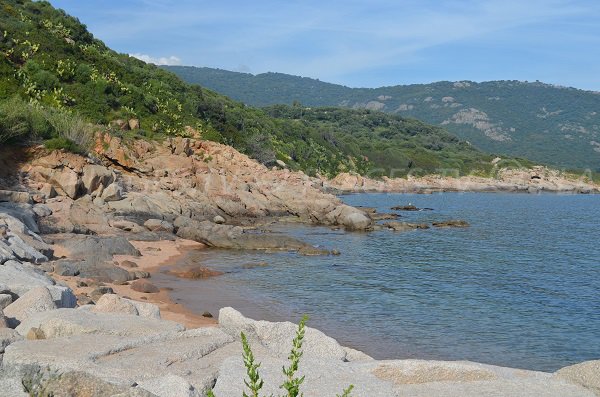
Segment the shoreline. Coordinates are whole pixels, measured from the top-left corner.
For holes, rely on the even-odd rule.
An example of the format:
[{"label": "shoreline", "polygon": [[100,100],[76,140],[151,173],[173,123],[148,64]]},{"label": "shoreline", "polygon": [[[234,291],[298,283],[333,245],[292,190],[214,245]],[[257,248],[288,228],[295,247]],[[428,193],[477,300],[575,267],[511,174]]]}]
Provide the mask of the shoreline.
[{"label": "shoreline", "polygon": [[[173,265],[186,256],[189,251],[197,249],[205,249],[204,245],[191,240],[177,238],[173,241],[168,240],[150,241],[128,240],[135,248],[139,250],[141,255],[138,257],[130,255],[114,255],[113,260],[119,263],[129,261],[137,264],[136,270],[150,273],[150,280],[152,280],[152,275],[156,274],[164,267]],[[161,318],[183,324],[188,329],[203,327],[215,327],[218,323],[215,318],[208,318],[173,300],[170,290],[159,285],[160,293],[145,293],[134,291],[129,284],[102,283],[113,289],[114,293],[121,297],[136,301],[155,304],[160,308]],[[82,280],[78,277],[59,276],[54,273],[50,275],[57,280],[65,282],[73,291],[77,295],[90,293],[96,286],[81,287],[76,284]]]}]

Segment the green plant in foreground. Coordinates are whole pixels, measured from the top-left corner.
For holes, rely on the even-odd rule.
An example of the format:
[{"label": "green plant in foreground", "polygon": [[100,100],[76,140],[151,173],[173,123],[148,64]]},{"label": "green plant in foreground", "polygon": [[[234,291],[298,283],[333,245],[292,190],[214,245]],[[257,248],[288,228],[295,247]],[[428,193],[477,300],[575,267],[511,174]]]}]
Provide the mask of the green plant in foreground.
[{"label": "green plant in foreground", "polygon": [[[291,352],[288,357],[290,364],[289,368],[283,367],[283,372],[286,378],[285,382],[279,387],[287,391],[287,395],[279,397],[294,397],[303,396],[299,389],[305,378],[303,375],[300,379],[294,376],[298,370],[300,361],[302,355],[302,347],[305,334],[305,325],[308,317],[304,316],[299,323],[295,338],[293,339]],[[259,397],[259,393],[265,383],[260,377],[258,370],[261,364],[255,362],[253,353],[245,335],[242,331],[241,336],[243,351],[243,358],[249,380],[243,380],[250,391],[251,396],[243,392],[243,397]],[[336,397],[351,397],[351,393],[355,386],[351,385],[343,390],[342,395],[336,395]],[[211,389],[207,393],[207,397],[216,397]]]}]

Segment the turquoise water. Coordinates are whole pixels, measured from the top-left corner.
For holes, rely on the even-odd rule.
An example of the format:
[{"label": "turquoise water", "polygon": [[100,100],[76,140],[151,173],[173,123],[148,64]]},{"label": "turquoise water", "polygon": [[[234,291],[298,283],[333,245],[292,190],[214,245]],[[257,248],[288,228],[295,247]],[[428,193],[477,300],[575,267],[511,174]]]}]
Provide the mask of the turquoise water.
[{"label": "turquoise water", "polygon": [[[179,280],[159,274],[160,282],[175,287],[174,297],[198,311],[210,310],[214,313],[222,306],[232,305],[248,316],[264,319],[297,321],[304,312],[312,316],[309,325],[320,329],[347,345],[360,349],[378,358],[413,358],[476,361],[499,365],[549,371],[577,362],[600,358],[600,196],[457,193],[431,195],[369,194],[341,196],[348,204],[378,207],[381,212],[390,212],[389,207],[411,203],[419,207],[432,207],[434,211],[402,212],[402,221],[427,222],[451,219],[465,219],[472,225],[467,229],[434,229],[405,232],[378,231],[369,233],[347,233],[326,228],[291,225],[276,228],[327,248],[341,250],[342,256],[308,257],[287,253],[276,254],[206,250],[195,252],[187,261],[229,272],[223,276],[205,281]],[[267,266],[252,267],[265,261]]]}]

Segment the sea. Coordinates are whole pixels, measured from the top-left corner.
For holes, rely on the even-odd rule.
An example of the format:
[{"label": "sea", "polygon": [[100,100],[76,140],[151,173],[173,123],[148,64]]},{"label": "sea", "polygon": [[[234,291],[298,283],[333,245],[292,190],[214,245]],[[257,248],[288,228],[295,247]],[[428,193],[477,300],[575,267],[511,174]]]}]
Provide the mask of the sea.
[{"label": "sea", "polygon": [[221,276],[199,281],[179,279],[163,272],[156,276],[158,285],[173,287],[172,298],[198,312],[208,311],[216,315],[221,307],[231,306],[254,319],[297,322],[305,313],[309,316],[308,326],[320,329],[343,344],[360,350],[378,359],[406,359],[468,360],[503,366],[549,371],[586,360],[600,359],[600,195],[586,195],[487,193],[386,194],[342,194],[341,199],[349,205],[376,207],[379,213],[394,212],[391,207],[411,204],[431,211],[398,212],[400,221],[426,223],[455,219],[466,220],[471,226],[467,228],[435,228],[402,232],[383,230],[368,232],[347,232],[326,227],[291,224],[275,224],[268,227],[273,233],[286,233],[323,248],[340,250],[340,256],[302,256],[295,253],[276,253],[206,249],[191,252],[175,266],[199,265],[226,272]]}]

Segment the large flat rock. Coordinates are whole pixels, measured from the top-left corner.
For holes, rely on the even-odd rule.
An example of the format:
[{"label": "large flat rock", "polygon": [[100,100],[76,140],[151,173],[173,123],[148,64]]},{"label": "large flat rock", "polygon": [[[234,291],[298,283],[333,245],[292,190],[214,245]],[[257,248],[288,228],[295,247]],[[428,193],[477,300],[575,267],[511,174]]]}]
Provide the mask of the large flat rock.
[{"label": "large flat rock", "polygon": [[[146,382],[154,392],[159,388],[152,382],[155,378],[168,376],[181,378],[201,392],[211,385],[218,374],[218,368],[227,357],[238,356],[241,350],[229,335],[216,328],[203,328],[188,331],[141,337],[125,337],[113,335],[75,335],[70,337],[18,342],[11,344],[6,351],[3,365],[6,376],[22,376],[35,368],[48,368],[56,372],[83,371],[102,380],[118,385],[128,385]],[[181,394],[172,394],[173,397],[177,397]]]},{"label": "large flat rock", "polygon": [[184,330],[183,326],[175,322],[119,313],[95,313],[87,310],[75,309],[57,309],[32,315],[24,321],[16,328],[19,333],[26,335],[32,327],[41,329],[47,338],[53,338],[85,334],[93,334],[127,336],[147,336],[172,332],[179,332]]}]

